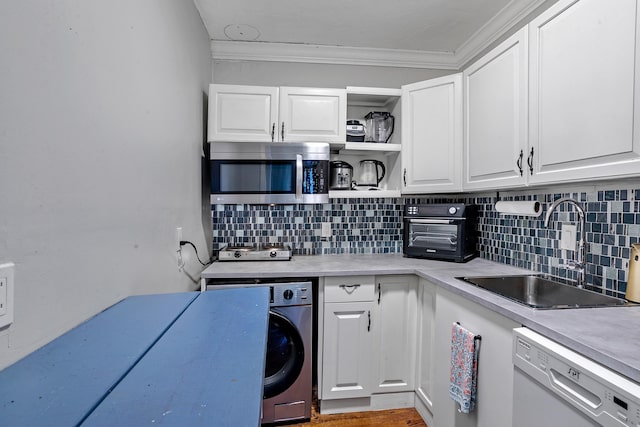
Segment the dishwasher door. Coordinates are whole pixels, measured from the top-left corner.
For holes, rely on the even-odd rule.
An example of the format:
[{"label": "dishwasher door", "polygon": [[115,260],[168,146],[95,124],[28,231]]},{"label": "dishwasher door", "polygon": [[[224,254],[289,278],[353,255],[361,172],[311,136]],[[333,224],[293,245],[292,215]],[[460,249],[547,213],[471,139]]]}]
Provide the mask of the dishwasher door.
[{"label": "dishwasher door", "polygon": [[513,349],[514,377],[513,412],[513,427],[568,426],[574,427],[591,426],[638,426],[640,422],[640,386],[616,373],[526,328],[518,328],[514,330]]}]

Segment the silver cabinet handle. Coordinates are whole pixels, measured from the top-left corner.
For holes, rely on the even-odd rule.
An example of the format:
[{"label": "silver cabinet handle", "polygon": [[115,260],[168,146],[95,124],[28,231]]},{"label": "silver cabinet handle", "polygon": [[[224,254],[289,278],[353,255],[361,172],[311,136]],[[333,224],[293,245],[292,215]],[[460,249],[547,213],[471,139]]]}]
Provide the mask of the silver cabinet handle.
[{"label": "silver cabinet handle", "polygon": [[339,287],[346,290],[347,292],[351,292],[361,286],[360,284],[351,284],[353,285],[340,284]]}]

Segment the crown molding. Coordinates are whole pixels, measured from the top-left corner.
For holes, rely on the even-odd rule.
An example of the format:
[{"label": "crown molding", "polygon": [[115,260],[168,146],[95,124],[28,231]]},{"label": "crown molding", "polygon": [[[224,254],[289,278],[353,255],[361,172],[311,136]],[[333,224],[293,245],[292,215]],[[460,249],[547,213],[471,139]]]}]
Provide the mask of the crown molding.
[{"label": "crown molding", "polygon": [[459,70],[466,64],[506,33],[535,10],[549,0],[511,0],[501,11],[475,33],[454,52],[437,52],[410,50],[366,48],[304,44],[215,40],[211,40],[211,52],[213,60],[230,60],[309,63],[374,66],[409,68]]},{"label": "crown molding", "polygon": [[482,27],[457,49],[455,53],[456,60],[459,68],[461,68],[476,56],[489,47],[493,43],[510,30],[519,22],[524,19],[548,0],[535,0],[527,1],[525,7],[522,6],[523,2],[520,0],[513,0],[508,4],[486,24]]},{"label": "crown molding", "polygon": [[214,60],[231,60],[314,63],[352,65],[417,68],[448,69],[457,70],[458,62],[452,53],[429,52],[409,50],[391,49],[360,48],[354,47],[283,43],[277,43],[212,40],[211,45],[212,56]]}]

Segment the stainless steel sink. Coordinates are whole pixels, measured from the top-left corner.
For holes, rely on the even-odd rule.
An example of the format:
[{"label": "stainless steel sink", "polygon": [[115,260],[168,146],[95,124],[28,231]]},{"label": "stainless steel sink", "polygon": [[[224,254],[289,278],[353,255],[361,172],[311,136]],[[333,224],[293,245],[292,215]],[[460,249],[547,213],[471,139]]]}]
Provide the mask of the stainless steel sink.
[{"label": "stainless steel sink", "polygon": [[551,280],[540,275],[520,275],[518,276],[481,277],[457,277],[459,279],[514,301],[536,309],[580,308],[614,306],[630,306],[635,305],[624,300]]}]

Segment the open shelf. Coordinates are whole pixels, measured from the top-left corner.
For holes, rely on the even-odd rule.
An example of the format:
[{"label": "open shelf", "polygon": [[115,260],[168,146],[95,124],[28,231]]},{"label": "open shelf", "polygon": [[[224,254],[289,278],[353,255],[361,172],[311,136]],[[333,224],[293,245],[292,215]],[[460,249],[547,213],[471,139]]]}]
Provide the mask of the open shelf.
[{"label": "open shelf", "polygon": [[385,143],[376,143],[354,142],[333,142],[329,144],[332,151],[347,151],[354,154],[365,154],[369,152],[381,152],[387,154],[397,153],[401,151],[401,144]]},{"label": "open shelf", "polygon": [[329,190],[329,199],[342,198],[397,198],[402,196],[400,190],[381,190],[367,191],[345,190]]},{"label": "open shelf", "polygon": [[397,102],[401,95],[401,89],[387,88],[357,87],[353,86],[349,86],[346,88],[347,96],[347,104],[354,106],[377,107],[384,107],[393,102]]}]

